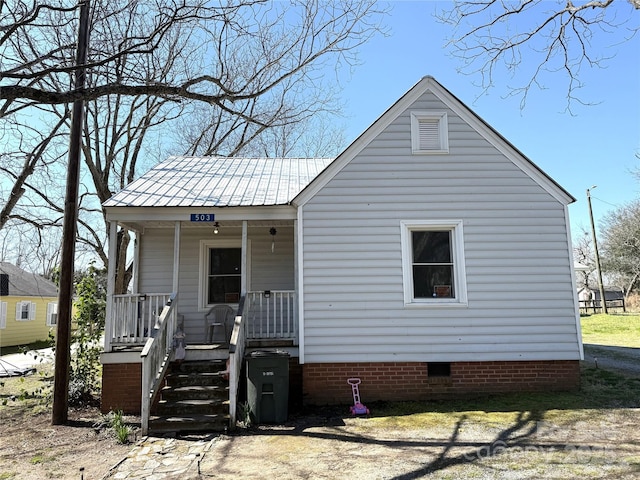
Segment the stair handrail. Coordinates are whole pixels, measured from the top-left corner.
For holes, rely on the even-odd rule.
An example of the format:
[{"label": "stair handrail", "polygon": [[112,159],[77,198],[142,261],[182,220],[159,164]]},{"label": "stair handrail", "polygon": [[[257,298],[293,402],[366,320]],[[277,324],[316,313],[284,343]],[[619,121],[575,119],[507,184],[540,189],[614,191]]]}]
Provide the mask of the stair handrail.
[{"label": "stair handrail", "polygon": [[246,322],[242,320],[245,313],[244,308],[246,295],[243,295],[240,300],[234,321],[234,325],[229,345],[229,363],[228,367],[229,375],[229,428],[232,430],[236,428],[238,392],[246,342]]},{"label": "stair handrail", "polygon": [[151,407],[159,390],[160,385],[169,364],[169,358],[173,349],[173,339],[176,328],[176,318],[175,309],[177,293],[173,291],[158,317],[154,327],[152,337],[147,339],[141,354],[142,366],[142,389],[141,418],[142,434],[147,435],[148,431]]}]

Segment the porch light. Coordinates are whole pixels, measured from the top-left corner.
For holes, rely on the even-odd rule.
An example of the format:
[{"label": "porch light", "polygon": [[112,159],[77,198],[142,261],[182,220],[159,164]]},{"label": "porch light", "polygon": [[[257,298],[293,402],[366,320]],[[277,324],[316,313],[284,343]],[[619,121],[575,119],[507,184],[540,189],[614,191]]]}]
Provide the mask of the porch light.
[{"label": "porch light", "polygon": [[271,227],[269,231],[269,232],[272,237],[271,253],[274,253],[275,245],[275,236],[277,233],[277,232],[276,228],[272,227]]},{"label": "porch light", "polygon": [[219,233],[219,226],[220,228],[219,222],[216,221],[214,224],[214,228],[213,232],[215,236],[216,235]]}]

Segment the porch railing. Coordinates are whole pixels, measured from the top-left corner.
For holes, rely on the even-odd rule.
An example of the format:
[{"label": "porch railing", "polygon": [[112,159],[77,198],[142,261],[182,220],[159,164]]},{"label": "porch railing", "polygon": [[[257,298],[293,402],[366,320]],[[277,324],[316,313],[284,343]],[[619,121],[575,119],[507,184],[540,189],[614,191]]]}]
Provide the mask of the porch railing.
[{"label": "porch railing", "polygon": [[173,347],[173,339],[176,327],[176,312],[175,308],[177,293],[172,293],[163,308],[151,332],[152,336],[148,338],[141,354],[142,362],[142,393],[141,416],[142,434],[147,436],[148,430],[151,406],[158,392],[160,383],[169,364],[169,360]]},{"label": "porch railing", "polygon": [[248,339],[261,339],[278,338],[293,339],[297,338],[296,303],[296,291],[277,290],[271,291],[256,291],[248,293],[246,313],[248,318],[247,335]]},{"label": "porch railing", "polygon": [[143,345],[151,335],[157,319],[170,298],[171,293],[153,293],[151,294],[134,294],[114,295],[111,312],[111,318],[107,320],[108,329],[105,333],[110,346],[120,346]]},{"label": "porch railing", "polygon": [[237,404],[239,387],[246,342],[246,321],[243,320],[243,314],[245,302],[245,295],[240,300],[229,345],[229,417],[230,415],[229,426],[231,430],[235,429],[237,417]]}]

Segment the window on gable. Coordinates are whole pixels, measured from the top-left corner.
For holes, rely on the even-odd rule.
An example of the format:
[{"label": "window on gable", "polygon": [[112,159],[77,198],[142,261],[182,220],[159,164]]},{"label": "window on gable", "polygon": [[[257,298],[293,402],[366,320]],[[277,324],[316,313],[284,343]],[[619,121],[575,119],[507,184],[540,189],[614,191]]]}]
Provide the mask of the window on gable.
[{"label": "window on gable", "polygon": [[47,326],[56,326],[57,324],[58,311],[58,307],[57,303],[48,303],[47,308]]},{"label": "window on gable", "polygon": [[402,222],[402,229],[404,285],[405,304],[466,304],[466,291],[463,246],[462,221],[448,222],[423,222]]},{"label": "window on gable", "polygon": [[36,304],[32,302],[26,301],[22,301],[16,303],[16,321],[28,321],[35,320],[36,308]]},{"label": "window on gable", "polygon": [[437,154],[448,153],[449,149],[448,140],[448,129],[447,114],[444,112],[411,112],[411,121],[412,153],[417,154]]}]

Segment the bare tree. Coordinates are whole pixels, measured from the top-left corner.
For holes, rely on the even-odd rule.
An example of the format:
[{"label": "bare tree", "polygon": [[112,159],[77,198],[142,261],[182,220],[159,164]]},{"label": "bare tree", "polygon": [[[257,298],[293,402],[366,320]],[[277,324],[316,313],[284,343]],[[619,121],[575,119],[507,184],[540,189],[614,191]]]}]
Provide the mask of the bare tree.
[{"label": "bare tree", "polygon": [[510,95],[521,96],[521,109],[525,105],[530,88],[534,85],[544,89],[546,74],[565,74],[567,87],[567,110],[574,101],[583,103],[576,93],[583,85],[580,79],[580,71],[584,66],[597,67],[610,58],[602,54],[602,49],[596,49],[594,44],[601,44],[600,34],[605,38],[613,32],[622,33],[628,39],[636,35],[639,27],[631,20],[640,6],[640,0],[598,0],[575,2],[571,0],[534,0],[507,2],[500,0],[455,0],[452,7],[440,12],[437,16],[441,21],[453,26],[453,32],[449,44],[454,47],[453,53],[466,63],[461,72],[481,75],[480,85],[484,91],[493,86],[495,74],[504,68],[518,83],[511,88]]},{"label": "bare tree", "polygon": [[[59,78],[72,74],[77,68],[73,63],[74,42],[70,41],[76,16],[75,5],[68,7],[17,0],[0,3],[0,46],[6,51],[0,72],[2,80],[0,115],[4,116],[40,104],[67,104],[77,99],[92,100],[109,95],[148,96],[162,97],[177,102],[185,99],[198,100],[218,107],[258,125],[266,124],[259,114],[246,112],[245,101],[282,89],[293,88],[296,79],[304,79],[308,89],[318,80],[312,75],[326,54],[335,54],[348,64],[354,61],[354,49],[366,41],[379,27],[373,19],[376,2],[357,0],[317,2],[291,1],[287,5],[263,0],[244,0],[225,2],[191,1],[173,1],[141,2],[130,0],[96,2],[93,8],[91,55],[86,68],[91,71],[116,69],[126,59],[133,59],[115,82],[111,76],[80,91],[52,88]],[[161,60],[163,47],[176,29],[190,33],[205,54],[195,59],[197,68],[180,72],[170,84],[148,77],[136,67]],[[116,20],[116,30],[109,28],[113,21],[124,16],[130,20],[124,25]]]},{"label": "bare tree", "polygon": [[622,289],[626,297],[640,285],[640,200],[637,200],[608,213],[601,221],[601,229],[603,238],[601,247],[603,268],[614,277],[616,282]]},{"label": "bare tree", "polygon": [[589,288],[591,284],[590,275],[596,271],[595,260],[595,251],[594,251],[592,238],[590,232],[583,228],[578,238],[573,241],[573,257],[574,261],[588,268],[587,270],[581,270],[577,272],[579,287]]},{"label": "bare tree", "polygon": [[[11,169],[3,163],[12,180],[11,193],[0,203],[0,229],[9,218],[33,223],[34,228],[60,224],[62,203],[43,188],[27,181],[39,169],[50,168],[49,180],[62,173],[66,142],[57,137],[68,132],[68,103],[80,98],[88,101],[83,142],[86,171],[81,198],[79,240],[107,263],[105,251],[106,230],[100,204],[137,177],[140,171],[162,158],[178,119],[192,138],[184,151],[233,155],[246,150],[269,130],[304,123],[316,113],[335,111],[334,95],[323,75],[328,65],[354,65],[357,48],[379,30],[380,12],[374,0],[350,0],[273,2],[262,0],[233,0],[229,2],[105,0],[92,2],[90,47],[86,88],[73,90],[76,12],[76,4],[40,3],[17,0],[0,3],[0,47],[4,53],[0,69],[0,129],[22,132],[37,112],[37,130],[43,132],[39,143],[32,139],[19,149],[22,156],[12,156]],[[128,232],[119,232],[118,283],[120,290],[126,286],[125,253],[129,239]],[[38,205],[38,215],[17,217],[23,206]],[[24,166],[16,169],[18,157]]]}]

